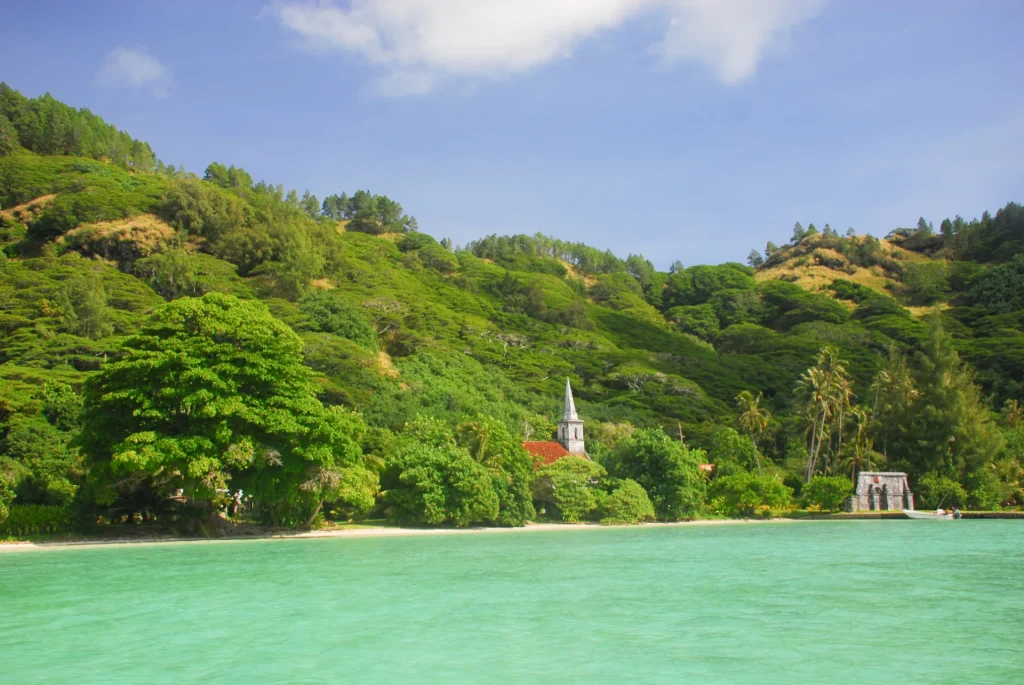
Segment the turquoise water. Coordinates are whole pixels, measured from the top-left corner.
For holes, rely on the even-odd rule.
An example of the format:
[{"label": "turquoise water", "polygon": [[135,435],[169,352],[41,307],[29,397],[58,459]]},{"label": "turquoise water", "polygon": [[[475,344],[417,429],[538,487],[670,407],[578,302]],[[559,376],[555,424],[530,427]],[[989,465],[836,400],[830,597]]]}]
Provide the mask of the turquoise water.
[{"label": "turquoise water", "polygon": [[1024,677],[1024,525],[1018,521],[906,522],[823,522],[377,538],[282,540],[45,550],[0,554],[0,683],[134,683],[683,683],[1021,683]]}]

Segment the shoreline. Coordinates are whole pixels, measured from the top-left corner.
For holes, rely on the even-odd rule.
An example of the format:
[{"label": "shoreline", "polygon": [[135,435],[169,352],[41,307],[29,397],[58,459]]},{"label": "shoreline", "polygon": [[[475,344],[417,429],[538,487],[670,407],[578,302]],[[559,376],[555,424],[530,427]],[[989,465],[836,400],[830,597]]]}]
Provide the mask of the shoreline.
[{"label": "shoreline", "polygon": [[670,522],[656,522],[631,525],[603,525],[595,523],[570,524],[564,523],[533,523],[520,527],[428,528],[373,526],[298,532],[275,532],[262,535],[243,535],[214,538],[168,537],[137,538],[123,537],[106,539],[100,538],[46,542],[18,541],[0,542],[0,554],[7,553],[39,551],[50,549],[91,548],[114,546],[141,546],[198,543],[226,543],[248,541],[261,541],[303,539],[362,538],[484,534],[491,533],[520,533],[575,530],[596,530],[658,528],[688,526],[733,525],[799,522],[799,519],[773,518],[769,519],[716,519]]},{"label": "shoreline", "polygon": [[[530,523],[521,527],[421,528],[361,525],[347,528],[296,532],[281,530],[249,535],[243,534],[209,538],[165,536],[128,536],[48,541],[0,541],[0,554],[51,549],[92,548],[118,545],[127,546],[139,546],[202,543],[232,543],[232,542],[307,539],[402,537],[501,533],[507,534],[552,531],[664,528],[688,526],[733,525],[835,521],[880,521],[907,520],[900,512],[866,512],[851,514],[813,514],[805,516],[762,519],[730,518],[726,519],[703,519],[673,522],[652,522],[632,525],[628,524],[603,525],[596,523]],[[964,512],[964,519],[1024,519],[1024,512]]]}]

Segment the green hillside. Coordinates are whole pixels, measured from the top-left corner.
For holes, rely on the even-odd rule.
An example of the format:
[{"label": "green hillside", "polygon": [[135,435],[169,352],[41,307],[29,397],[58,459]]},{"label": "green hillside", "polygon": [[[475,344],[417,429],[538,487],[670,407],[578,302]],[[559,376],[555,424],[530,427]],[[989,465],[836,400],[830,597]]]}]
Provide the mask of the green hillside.
[{"label": "green hillside", "polygon": [[[299,337],[318,407],[341,407],[360,424],[357,439],[375,495],[361,511],[410,511],[387,497],[408,481],[411,440],[437,451],[455,445],[485,464],[482,424],[517,450],[521,439],[551,440],[566,376],[572,380],[592,456],[608,469],[606,491],[634,475],[622,464],[661,435],[685,436],[688,455],[719,465],[707,495],[686,514],[725,508],[744,477],[772,478],[797,491],[810,476],[848,474],[870,463],[910,471],[926,501],[950,492],[976,507],[1020,502],[1023,446],[1015,404],[1024,398],[1024,215],[1016,203],[971,223],[958,218],[893,234],[888,240],[798,229],[789,245],[751,256],[751,265],[690,266],[658,273],[648,260],[542,236],[489,236],[459,249],[426,234],[395,200],[365,191],[319,199],[251,178],[243,169],[212,163],[201,177],[160,163],[145,144],[49,97],[32,100],[0,85],[0,502],[69,507],[88,512],[154,512],[160,497],[196,482],[241,483],[253,473],[217,457],[212,481],[166,467],[111,475],[91,427],[88,382],[139,342],[133,336],[169,316],[163,304],[218,292],[259,303]],[[761,393],[768,424],[753,430],[749,401]],[[274,522],[305,519],[311,505],[302,499],[293,518],[273,513]],[[430,523],[500,520],[484,513],[476,518],[423,519]],[[741,409],[736,400],[746,390],[752,395]]]}]

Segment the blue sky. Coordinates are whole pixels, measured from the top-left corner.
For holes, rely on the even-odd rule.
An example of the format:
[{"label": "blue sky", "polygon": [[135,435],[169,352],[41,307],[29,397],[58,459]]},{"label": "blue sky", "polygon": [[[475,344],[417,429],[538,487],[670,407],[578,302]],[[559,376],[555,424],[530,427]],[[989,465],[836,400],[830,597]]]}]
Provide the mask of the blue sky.
[{"label": "blue sky", "polygon": [[245,167],[254,177],[323,195],[362,188],[389,195],[417,217],[423,231],[461,243],[492,233],[541,232],[651,259],[658,266],[744,260],[750,248],[788,240],[794,221],[883,235],[893,228],[960,214],[969,219],[1024,197],[1024,61],[1019,54],[1024,5],[1016,1],[720,0],[354,0],[350,2],[60,2],[7,0],[0,53],[0,78],[31,97],[48,91],[73,106],[86,107],[151,144],[160,158],[200,173],[211,160]]}]

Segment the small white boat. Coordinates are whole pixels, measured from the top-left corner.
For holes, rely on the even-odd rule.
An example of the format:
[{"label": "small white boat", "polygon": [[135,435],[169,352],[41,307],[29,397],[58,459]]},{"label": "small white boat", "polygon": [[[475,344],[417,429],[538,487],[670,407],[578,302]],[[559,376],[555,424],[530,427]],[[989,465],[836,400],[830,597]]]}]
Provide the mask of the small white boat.
[{"label": "small white boat", "polygon": [[952,513],[946,513],[940,514],[933,512],[903,509],[903,512],[906,517],[911,519],[930,520],[946,520],[950,521],[954,520]]}]

